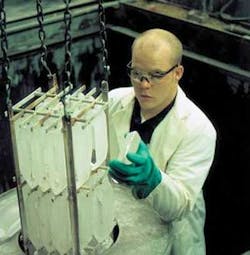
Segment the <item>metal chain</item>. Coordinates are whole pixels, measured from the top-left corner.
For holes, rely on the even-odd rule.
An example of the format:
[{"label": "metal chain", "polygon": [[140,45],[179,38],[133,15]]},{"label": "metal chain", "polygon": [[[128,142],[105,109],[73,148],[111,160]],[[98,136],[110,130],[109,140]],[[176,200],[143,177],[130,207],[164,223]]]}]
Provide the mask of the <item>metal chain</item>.
[{"label": "metal chain", "polygon": [[100,36],[102,55],[102,62],[104,70],[103,76],[103,80],[106,82],[108,82],[108,78],[110,73],[110,67],[108,64],[108,52],[106,47],[107,37],[106,28],[105,24],[106,24],[105,10],[103,6],[103,0],[98,0],[99,19],[100,31]]},{"label": "metal chain", "polygon": [[71,58],[71,47],[72,41],[71,32],[71,28],[72,16],[70,10],[70,6],[71,0],[64,0],[65,6],[64,16],[65,32],[64,42],[65,44],[65,59],[64,70],[63,91],[63,95],[61,99],[62,102],[64,107],[64,116],[69,122],[70,117],[66,110],[66,106],[65,101],[66,94],[65,90],[67,86],[68,87],[72,88],[71,83],[71,73],[72,69]]},{"label": "metal chain", "polygon": [[6,94],[6,104],[8,109],[12,108],[11,107],[11,95],[10,97],[11,91],[11,80],[8,74],[10,61],[7,53],[8,47],[7,35],[6,30],[6,13],[4,9],[4,0],[0,0],[0,37],[1,41],[2,57],[2,77],[4,84],[5,82]]},{"label": "metal chain", "polygon": [[46,36],[43,23],[44,21],[44,16],[42,4],[42,0],[37,0],[36,3],[37,14],[37,18],[39,25],[39,30],[38,32],[39,38],[41,42],[41,61],[42,65],[46,70],[48,72],[48,76],[51,77],[52,77],[52,74],[47,64],[47,47],[45,43],[46,37]]},{"label": "metal chain", "polygon": [[66,6],[64,13],[65,32],[65,64],[64,68],[65,74],[65,85],[68,86],[71,84],[71,80],[70,82],[72,68],[71,59],[71,49],[72,41],[71,32],[71,28],[72,16],[69,7],[71,0],[64,0],[64,2]]}]

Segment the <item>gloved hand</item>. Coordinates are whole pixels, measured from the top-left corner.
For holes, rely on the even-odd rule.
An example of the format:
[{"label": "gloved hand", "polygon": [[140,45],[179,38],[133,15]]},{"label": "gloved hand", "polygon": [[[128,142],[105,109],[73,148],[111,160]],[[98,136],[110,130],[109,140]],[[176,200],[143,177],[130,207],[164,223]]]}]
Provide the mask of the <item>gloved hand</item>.
[{"label": "gloved hand", "polygon": [[128,185],[132,185],[133,187],[132,191],[135,196],[139,198],[146,198],[157,185],[161,182],[162,178],[160,171],[156,166],[152,158],[146,145],[141,141],[138,149],[136,153],[128,153],[127,157],[131,162],[131,164],[125,164],[118,160],[111,160],[109,163],[110,168],[109,173],[113,178],[122,183],[126,183]]}]

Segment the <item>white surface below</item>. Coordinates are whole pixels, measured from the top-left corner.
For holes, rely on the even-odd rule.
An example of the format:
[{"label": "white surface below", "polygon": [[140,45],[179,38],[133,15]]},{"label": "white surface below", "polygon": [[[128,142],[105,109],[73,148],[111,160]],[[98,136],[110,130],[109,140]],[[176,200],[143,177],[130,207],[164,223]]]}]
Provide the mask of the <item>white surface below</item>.
[{"label": "white surface below", "polygon": [[[98,255],[142,255],[170,255],[171,241],[169,234],[170,230],[168,224],[161,220],[157,214],[145,200],[137,200],[133,197],[129,188],[118,184],[114,184],[115,200],[115,212],[120,231],[118,239],[112,247],[103,254],[95,254]],[[18,233],[11,238],[0,244],[0,255],[21,255],[23,254],[19,248],[17,239]],[[16,207],[18,207],[17,200],[15,201]],[[13,208],[12,204],[11,208]]]},{"label": "white surface below", "polygon": [[116,242],[104,255],[144,255],[170,255],[171,241],[169,233],[170,229],[168,224],[164,222],[152,208],[146,200],[138,200],[133,197],[129,188],[125,186],[117,184],[114,184],[114,189],[116,201],[115,203],[116,207],[116,215],[120,230],[119,236]]}]

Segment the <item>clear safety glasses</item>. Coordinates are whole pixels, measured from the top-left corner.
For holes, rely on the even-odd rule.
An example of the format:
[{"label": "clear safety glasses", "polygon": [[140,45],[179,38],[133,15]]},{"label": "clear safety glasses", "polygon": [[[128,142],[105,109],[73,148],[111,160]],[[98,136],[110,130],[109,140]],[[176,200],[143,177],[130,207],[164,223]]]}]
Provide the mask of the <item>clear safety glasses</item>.
[{"label": "clear safety glasses", "polygon": [[172,71],[177,67],[178,67],[178,64],[175,65],[168,70],[163,72],[159,71],[155,72],[150,72],[148,73],[139,71],[139,70],[131,66],[132,62],[131,60],[127,65],[127,70],[128,74],[132,81],[136,82],[138,83],[143,81],[144,78],[148,83],[152,84],[156,84],[160,82],[160,80]]}]

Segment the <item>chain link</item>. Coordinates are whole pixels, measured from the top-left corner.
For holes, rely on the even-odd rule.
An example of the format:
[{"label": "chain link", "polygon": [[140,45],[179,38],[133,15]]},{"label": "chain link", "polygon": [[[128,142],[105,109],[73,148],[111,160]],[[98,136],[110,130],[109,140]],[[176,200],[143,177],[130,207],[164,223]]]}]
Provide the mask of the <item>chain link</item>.
[{"label": "chain link", "polygon": [[108,78],[110,74],[110,67],[108,64],[108,52],[106,46],[107,38],[106,25],[105,27],[106,22],[105,11],[103,4],[103,0],[98,0],[99,17],[100,33],[100,38],[102,54],[102,62],[104,70],[103,77],[103,79],[106,83],[108,80]]},{"label": "chain link", "polygon": [[0,37],[1,41],[2,59],[2,75],[3,83],[5,84],[6,92],[6,104],[8,109],[10,109],[11,103],[11,80],[8,74],[10,62],[7,52],[8,50],[8,45],[6,29],[6,13],[4,7],[4,0],[0,0]]},{"label": "chain link", "polygon": [[44,28],[44,16],[42,4],[42,0],[37,0],[36,2],[37,16],[37,20],[39,24],[39,28],[38,32],[39,38],[41,42],[41,63],[48,73],[48,77],[51,78],[52,76],[51,70],[49,68],[47,64],[47,47],[45,43],[46,38],[46,34]]},{"label": "chain link", "polygon": [[64,2],[66,6],[64,13],[65,32],[65,64],[64,68],[65,74],[65,85],[68,86],[71,84],[71,80],[70,82],[72,68],[71,59],[71,48],[72,42],[71,31],[71,27],[72,17],[69,6],[71,2],[71,0],[64,0]]}]

